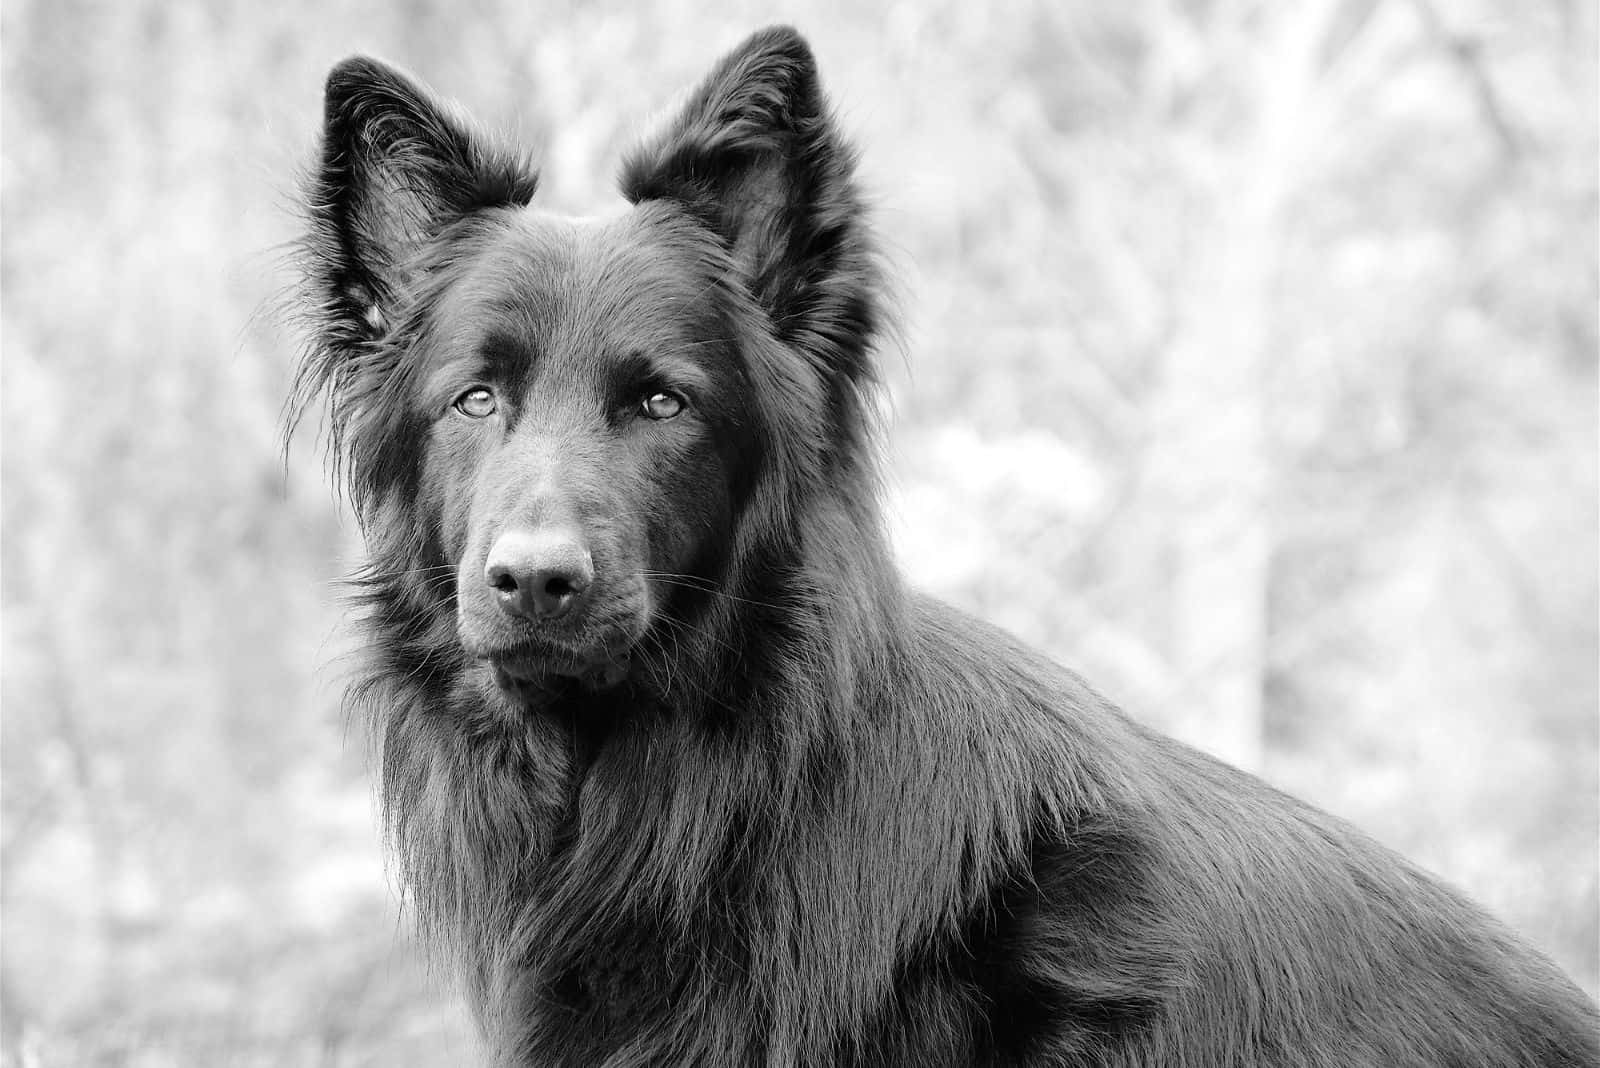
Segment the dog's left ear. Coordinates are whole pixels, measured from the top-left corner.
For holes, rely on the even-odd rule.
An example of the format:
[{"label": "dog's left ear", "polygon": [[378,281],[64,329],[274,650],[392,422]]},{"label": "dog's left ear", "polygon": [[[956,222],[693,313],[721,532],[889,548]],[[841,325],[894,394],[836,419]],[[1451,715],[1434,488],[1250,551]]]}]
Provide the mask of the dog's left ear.
[{"label": "dog's left ear", "polygon": [[664,133],[635,152],[624,164],[621,188],[630,201],[666,200],[680,204],[726,241],[753,297],[768,312],[778,336],[824,364],[817,370],[865,376],[870,339],[878,317],[876,266],[854,178],[854,154],[838,134],[822,93],[814,58],[805,40],[790,27],[774,27],[755,34],[723,59]]}]

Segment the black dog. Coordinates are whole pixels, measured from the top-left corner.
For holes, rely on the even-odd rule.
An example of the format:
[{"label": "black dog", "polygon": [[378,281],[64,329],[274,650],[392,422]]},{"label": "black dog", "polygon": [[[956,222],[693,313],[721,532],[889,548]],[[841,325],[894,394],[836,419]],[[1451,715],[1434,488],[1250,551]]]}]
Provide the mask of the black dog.
[{"label": "black dog", "polygon": [[395,851],[426,936],[459,966],[495,1055],[506,1063],[550,1065],[1596,1065],[1596,1007],[1550,963],[1461,897],[1346,825],[1130,721],[1069,674],[997,631],[905,589],[884,548],[873,459],[873,340],[881,325],[880,282],[847,147],[827,112],[811,52],[790,29],[760,32],[722,62],[668,129],[624,165],[625,210],[605,220],[560,219],[533,206],[537,174],[526,158],[489,141],[396,71],[367,59],[345,61],[328,79],[324,155],[311,183],[306,268],[315,336],[300,378],[300,407],[330,393],[336,452],[371,553],[360,579],[373,655],[358,689],[382,736],[384,802]]}]

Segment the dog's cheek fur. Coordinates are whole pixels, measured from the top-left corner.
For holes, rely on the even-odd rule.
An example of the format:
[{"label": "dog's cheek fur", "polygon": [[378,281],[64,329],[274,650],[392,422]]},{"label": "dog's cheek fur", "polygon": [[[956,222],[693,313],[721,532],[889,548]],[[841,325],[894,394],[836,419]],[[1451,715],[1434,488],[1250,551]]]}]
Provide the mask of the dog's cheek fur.
[{"label": "dog's cheek fur", "polygon": [[[647,441],[637,457],[635,482],[639,496],[630,506],[643,505],[648,516],[649,544],[648,570],[702,584],[717,581],[716,568],[725,551],[722,532],[730,527],[734,492],[724,455],[718,449],[706,415],[698,412],[678,418],[692,418],[696,424],[672,435],[680,439],[659,452]],[[643,428],[645,435],[655,428]]]},{"label": "dog's cheek fur", "polygon": [[446,563],[458,564],[471,556],[470,542],[474,501],[479,494],[482,472],[486,469],[483,459],[493,448],[497,428],[473,426],[462,419],[447,415],[433,423],[428,432],[428,446],[421,464],[422,472],[418,507],[432,518]]}]

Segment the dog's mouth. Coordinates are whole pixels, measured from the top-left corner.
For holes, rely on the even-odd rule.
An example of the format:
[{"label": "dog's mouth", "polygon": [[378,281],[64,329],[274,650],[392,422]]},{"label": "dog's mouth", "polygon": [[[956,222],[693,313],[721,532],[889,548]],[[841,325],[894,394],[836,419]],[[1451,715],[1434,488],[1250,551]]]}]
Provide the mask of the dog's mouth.
[{"label": "dog's mouth", "polygon": [[481,653],[477,657],[491,669],[496,683],[502,690],[517,696],[528,697],[561,689],[575,684],[586,690],[604,690],[620,685],[632,670],[632,658],[628,649],[615,650],[603,648],[581,653],[552,646],[524,646]]},{"label": "dog's mouth", "polygon": [[627,599],[614,597],[603,605],[591,606],[583,618],[571,622],[564,618],[532,625],[504,619],[503,614],[473,602],[466,603],[458,617],[458,638],[466,655],[486,667],[499,688],[511,696],[527,700],[570,693],[575,689],[598,692],[620,686],[633,672],[647,620]]}]

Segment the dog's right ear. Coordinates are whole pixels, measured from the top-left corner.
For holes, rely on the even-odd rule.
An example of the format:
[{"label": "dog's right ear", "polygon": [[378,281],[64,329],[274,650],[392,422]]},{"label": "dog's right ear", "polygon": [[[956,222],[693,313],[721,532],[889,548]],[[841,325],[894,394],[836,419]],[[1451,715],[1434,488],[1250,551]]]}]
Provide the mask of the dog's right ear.
[{"label": "dog's right ear", "polygon": [[322,342],[334,350],[383,335],[395,321],[397,304],[410,282],[428,242],[451,223],[485,207],[527,204],[535,192],[537,172],[526,158],[490,143],[404,74],[374,59],[353,56],[333,68],[326,83],[322,155],[308,190],[311,225],[307,269],[314,302],[321,310]]}]

